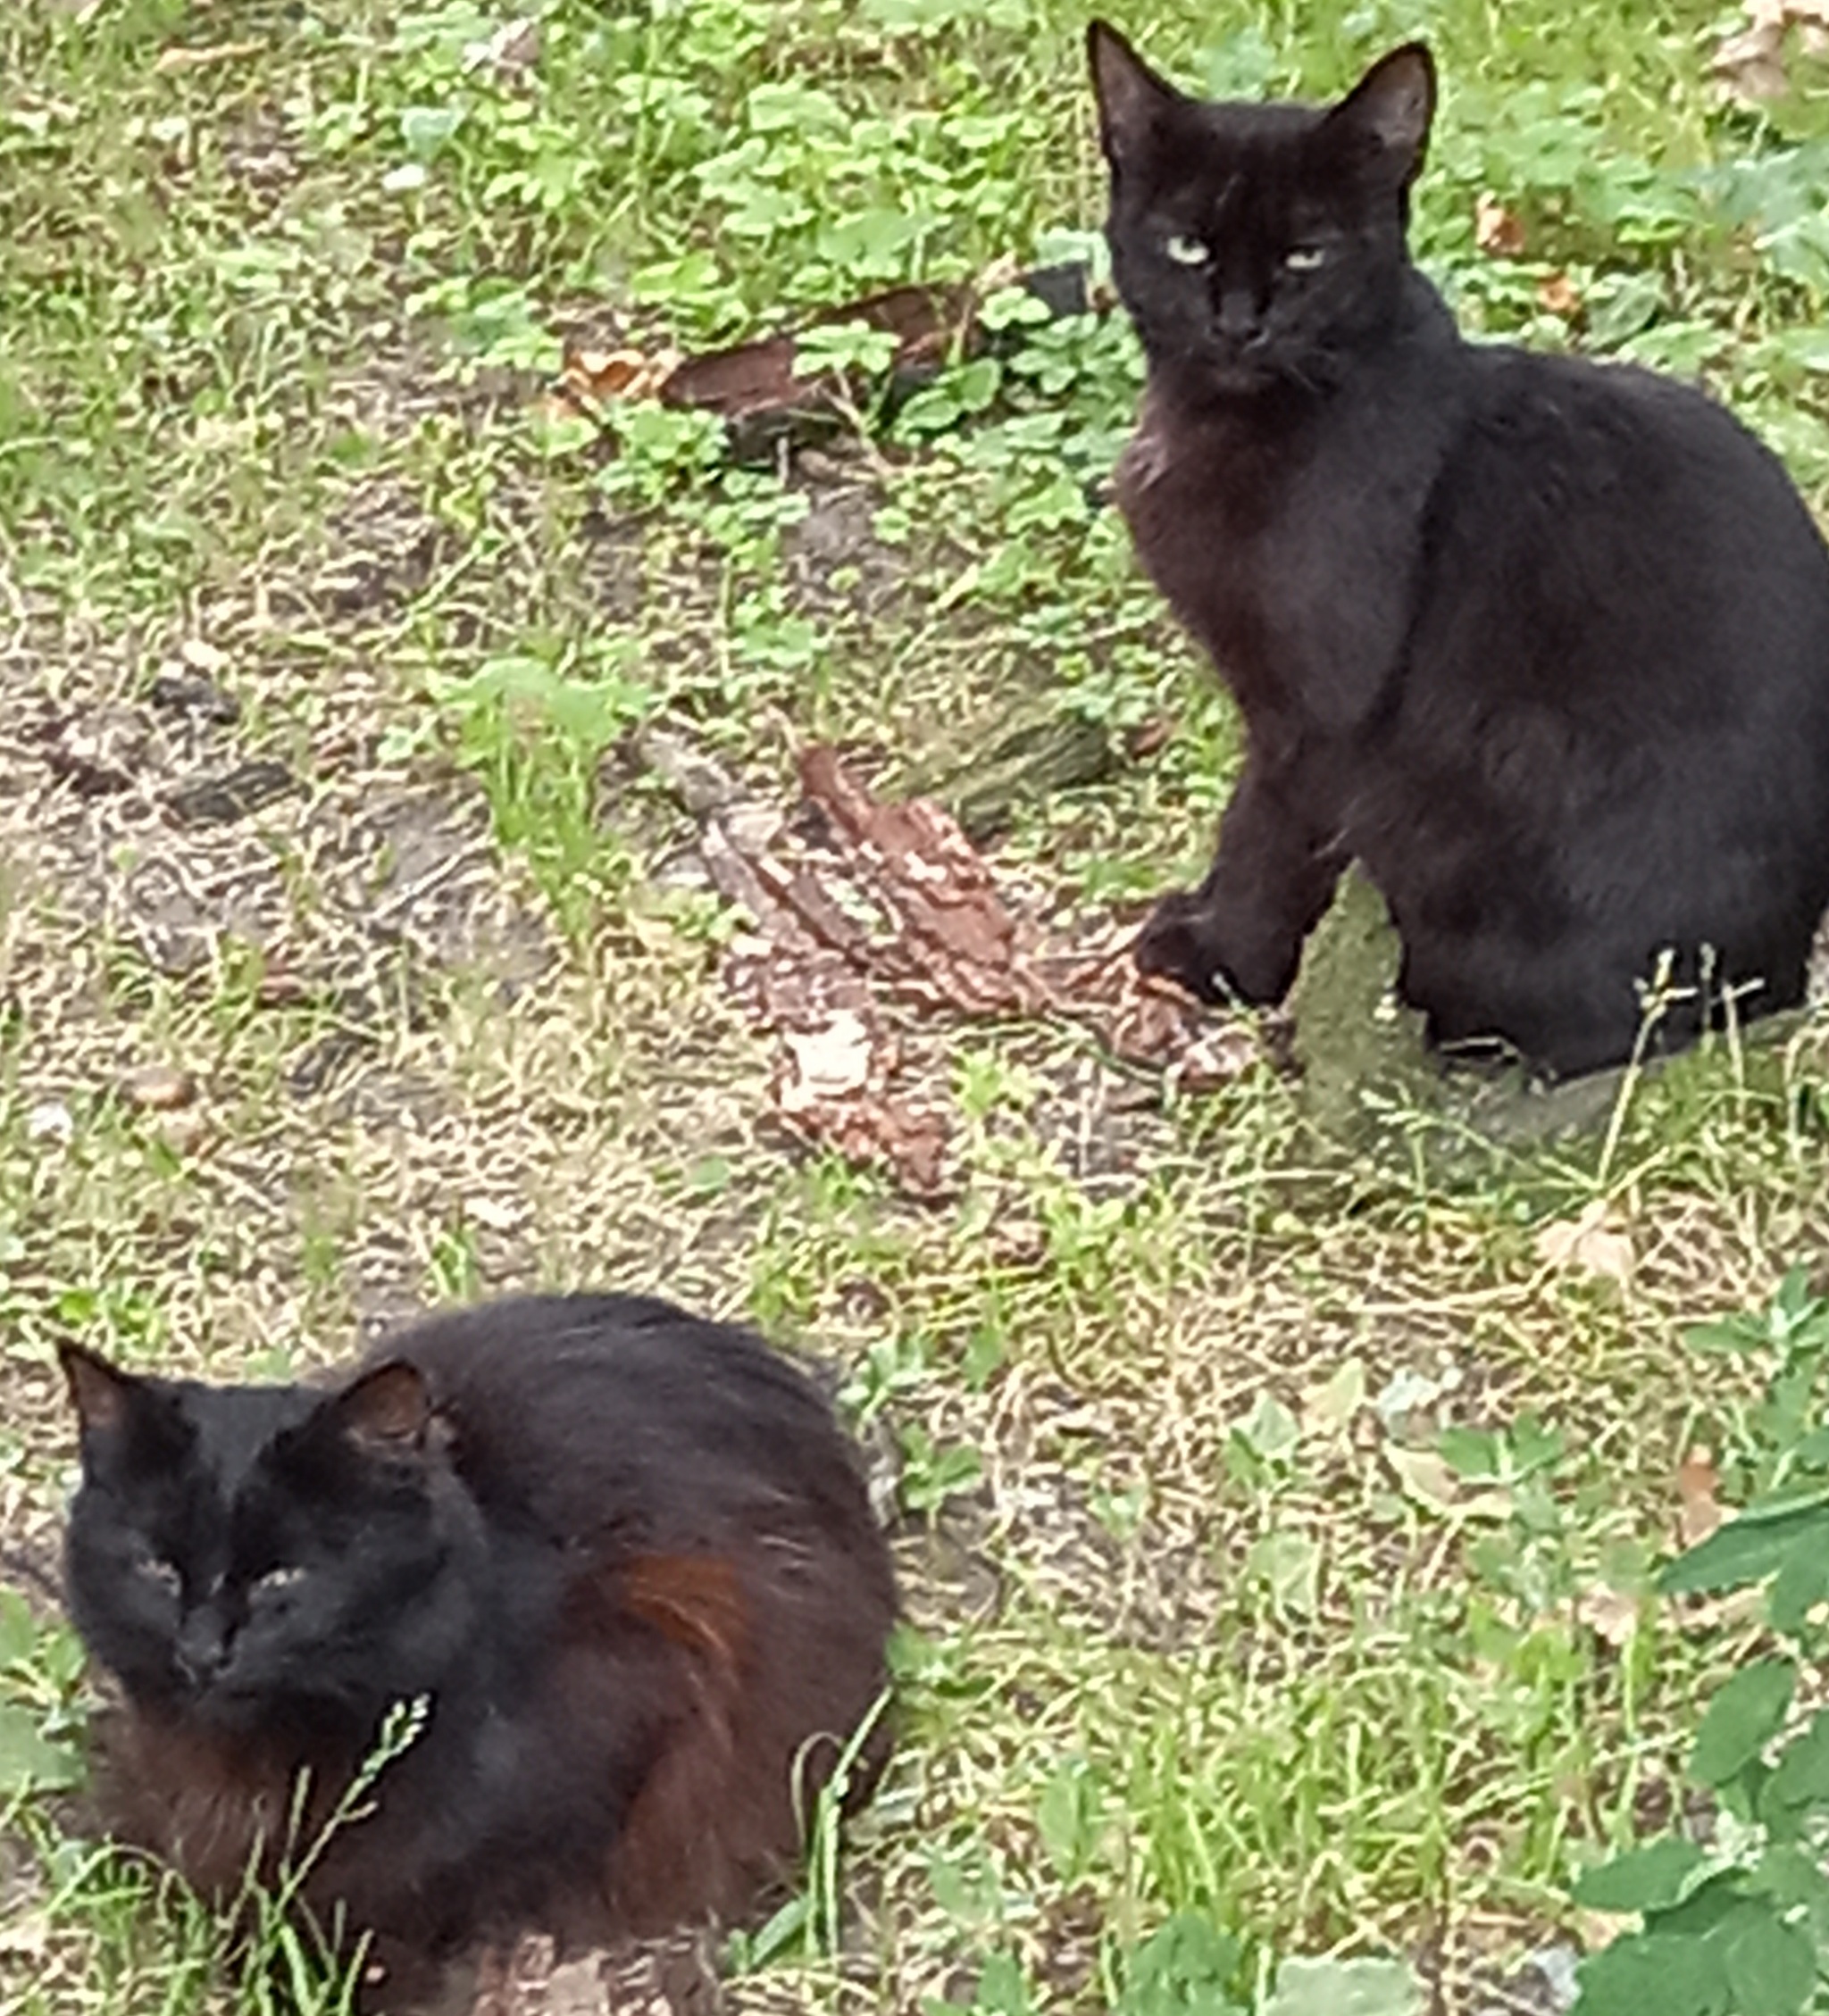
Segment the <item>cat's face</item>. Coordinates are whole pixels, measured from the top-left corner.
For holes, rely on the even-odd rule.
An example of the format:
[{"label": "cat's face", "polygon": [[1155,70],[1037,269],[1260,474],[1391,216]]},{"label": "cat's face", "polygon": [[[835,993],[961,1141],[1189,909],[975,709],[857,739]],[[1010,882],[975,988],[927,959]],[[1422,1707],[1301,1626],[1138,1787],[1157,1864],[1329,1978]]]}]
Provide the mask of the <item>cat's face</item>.
[{"label": "cat's face", "polygon": [[1412,44],[1382,59],[1346,98],[1332,108],[1202,103],[1184,96],[1149,70],[1117,32],[1095,21],[1088,38],[1104,148],[1112,175],[1107,229],[1116,283],[1154,368],[1171,373],[1182,392],[1225,400],[1286,386],[1324,388],[1393,306],[1406,266],[1407,191],[1422,162],[1433,104],[1433,70],[1426,49]]},{"label": "cat's face", "polygon": [[72,1613],[84,1639],[136,1702],[228,1729],[271,1727],[276,1717],[300,1734],[365,1725],[392,1700],[436,1686],[462,1635],[469,1606],[462,1566],[471,1508],[449,1470],[420,1375],[407,1365],[383,1366],[330,1395],[296,1387],[221,1387],[130,1376],[72,1346],[63,1353],[66,1379],[81,1422],[82,1481],[71,1510],[65,1573]]}]

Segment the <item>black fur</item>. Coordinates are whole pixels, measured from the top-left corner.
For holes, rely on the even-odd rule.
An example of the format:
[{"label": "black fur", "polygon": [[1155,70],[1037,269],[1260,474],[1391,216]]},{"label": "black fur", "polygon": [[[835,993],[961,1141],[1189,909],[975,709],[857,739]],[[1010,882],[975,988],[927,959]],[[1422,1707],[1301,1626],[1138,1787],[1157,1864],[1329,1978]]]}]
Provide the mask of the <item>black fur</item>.
[{"label": "black fur", "polygon": [[64,1366],[81,1423],[82,1483],[71,1509],[66,1558],[69,1605],[86,1643],[120,1682],[129,1706],[105,1734],[104,1794],[119,1833],[164,1855],[205,1892],[231,1896],[250,1863],[274,1873],[296,1776],[310,1768],[314,1826],[349,1779],[395,1700],[430,1696],[426,1731],[376,1786],[376,1811],[335,1837],[306,1887],[314,1916],[376,1933],[394,1970],[530,1929],[593,1939],[740,1909],[798,1847],[796,1795],[809,1796],[881,1688],[895,1587],[851,1449],[808,1380],[751,1334],[631,1297],[580,1296],[513,1300],[432,1320],[397,1336],[338,1388],[222,1387],[129,1376],[72,1347]]},{"label": "black fur", "polygon": [[1641,988],[1668,949],[1680,989],[1656,1034],[1663,1045],[1690,1040],[1730,985],[1747,1017],[1800,1000],[1812,933],[1829,897],[1829,554],[1779,462],[1705,395],[1642,371],[1466,343],[1407,252],[1407,189],[1422,164],[1434,96],[1433,66],[1420,45],[1393,52],[1333,108],[1197,103],[1156,77],[1113,29],[1095,23],[1090,43],[1112,188],[1108,229],[1117,283],[1146,348],[1149,383],[1117,487],[1143,563],[1233,689],[1245,720],[1246,760],[1207,880],[1159,904],[1138,944],[1138,962],[1210,997],[1276,1002],[1347,862],[1359,858],[1389,904],[1405,947],[1401,989],[1443,1045],[1507,1044],[1547,1069],[1572,1073],[1626,1057],[1641,1023]]}]

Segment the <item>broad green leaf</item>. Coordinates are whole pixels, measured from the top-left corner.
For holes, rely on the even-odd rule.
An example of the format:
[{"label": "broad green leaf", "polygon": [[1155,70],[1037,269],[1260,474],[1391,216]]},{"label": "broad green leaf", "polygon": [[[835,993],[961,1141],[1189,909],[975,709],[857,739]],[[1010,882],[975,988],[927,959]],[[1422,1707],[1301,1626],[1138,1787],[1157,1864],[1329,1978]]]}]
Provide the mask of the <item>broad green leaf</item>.
[{"label": "broad green leaf", "polygon": [[1829,1804],[1829,1710],[1819,1711],[1806,1728],[1785,1746],[1758,1797],[1758,1815],[1779,1840],[1794,1839],[1801,1817],[1812,1809]]},{"label": "broad green leaf", "polygon": [[41,1736],[35,1713],[21,1704],[0,1704],[0,1801],[23,1792],[65,1790],[80,1783],[84,1773],[80,1757],[72,1746],[53,1743]]},{"label": "broad green leaf", "polygon": [[1126,1970],[1125,1988],[1118,2004],[1118,2016],[1241,2016],[1226,1990],[1243,1957],[1238,1941],[1220,1932],[1208,1919],[1190,1910],[1174,1913],[1134,1951]]},{"label": "broad green leaf", "polygon": [[1796,1444],[1791,1453],[1794,1462],[1805,1468],[1820,1468],[1829,1465],[1829,1427],[1817,1427]]},{"label": "broad green leaf", "polygon": [[1652,1933],[1624,1936],[1583,1961],[1579,1968],[1579,1992],[1572,2016],[1730,2016],[1731,2005],[1723,1958],[1706,1939],[1695,1937]]},{"label": "broad green leaf", "polygon": [[1319,1544],[1310,1536],[1290,1529],[1262,1535],[1247,1551],[1247,1572],[1267,1585],[1277,1601],[1290,1610],[1310,1614],[1316,1607],[1322,1556]]},{"label": "broad green leaf", "polygon": [[816,87],[793,83],[760,83],[751,89],[747,103],[749,124],[756,132],[798,132],[811,127],[842,128],[848,119],[844,110],[830,94]]},{"label": "broad green leaf", "polygon": [[1829,1926],[1829,1877],[1808,1852],[1792,1845],[1768,1846],[1750,1875],[1751,1887],[1785,1907],[1803,1905],[1825,1926]]},{"label": "broad green leaf", "polygon": [[1725,1971],[1738,2016],[1799,2016],[1811,1995],[1817,1972],[1812,1943],[1801,1931],[1767,1914],[1750,1920],[1725,1947]]},{"label": "broad green leaf", "polygon": [[1773,1295],[1771,1305],[1772,1328],[1780,1335],[1787,1337],[1815,1312],[1818,1305],[1809,1290],[1808,1269],[1799,1264],[1788,1270]]},{"label": "broad green leaf", "polygon": [[1300,1426],[1292,1412],[1272,1395],[1261,1393],[1250,1413],[1235,1426],[1235,1431],[1255,1454],[1269,1462],[1283,1461],[1293,1454],[1300,1439]]},{"label": "broad green leaf", "polygon": [[973,2008],[977,2016],[1028,2016],[1031,2004],[1027,1980],[1020,1962],[1011,1954],[1000,1953],[992,1954],[985,1960]]},{"label": "broad green leaf", "polygon": [[1774,1630],[1793,1637],[1803,1628],[1810,1611],[1829,1594],[1829,1548],[1795,1545],[1781,1566],[1767,1597],[1766,1614]]},{"label": "broad green leaf", "polygon": [[1796,1672],[1790,1661],[1770,1658],[1754,1662],[1735,1673],[1714,1695],[1704,1716],[1690,1762],[1690,1776],[1701,1785],[1716,1787],[1737,1775],[1747,1763],[1758,1757],[1783,1725],[1795,1692]]},{"label": "broad green leaf", "polygon": [[1743,1512],[1695,1548],[1667,1564],[1658,1578],[1658,1587],[1666,1595],[1722,1591],[1757,1582],[1781,1569],[1792,1549],[1801,1545],[1814,1549],[1829,1546],[1829,1506],[1820,1502],[1789,1508],[1776,1516],[1760,1517],[1752,1509]]},{"label": "broad green leaf", "polygon": [[1763,1326],[1745,1317],[1737,1317],[1714,1322],[1687,1326],[1680,1332],[1683,1343],[1691,1349],[1708,1354],[1748,1353],[1768,1345],[1772,1340]]},{"label": "broad green leaf", "polygon": [[1608,1862],[1583,1871],[1571,1889],[1575,1901],[1585,1907],[1609,1912],[1642,1912],[1670,1909],[1689,1895],[1706,1862],[1705,1853],[1698,1844],[1672,1837],[1629,1852]]},{"label": "broad green leaf", "polygon": [[1281,1963],[1273,1994],[1262,2006],[1260,2016],[1422,2016],[1425,1999],[1411,1969],[1402,1961],[1380,1959],[1332,1960],[1292,1958]]},{"label": "broad green leaf", "polygon": [[1486,1482],[1500,1480],[1505,1471],[1502,1438],[1495,1432],[1453,1426],[1442,1431],[1437,1441],[1437,1451],[1445,1462],[1464,1480]]},{"label": "broad green leaf", "polygon": [[1687,1894],[1674,1906],[1653,1913],[1647,1920],[1647,1929],[1664,1936],[1710,1937],[1717,1941],[1732,1935],[1723,1929],[1747,1910],[1761,1908],[1746,1903],[1748,1875],[1737,1863],[1702,1870],[1692,1879]]},{"label": "broad green leaf", "polygon": [[1515,1423],[1511,1435],[1511,1459],[1517,1475],[1525,1476],[1551,1466],[1562,1459],[1566,1446],[1565,1437],[1559,1430],[1548,1427],[1533,1415],[1525,1414]]},{"label": "broad green leaf", "polygon": [[0,1590],[0,1669],[26,1662],[32,1657],[38,1634],[31,1611],[22,1596],[13,1590]]},{"label": "broad green leaf", "polygon": [[1070,1885],[1079,1879],[1097,1847],[1103,1822],[1104,1798],[1099,1785],[1082,1760],[1069,1759],[1055,1770],[1043,1790],[1037,1809],[1037,1828],[1045,1849],[1061,1882]]},{"label": "broad green leaf", "polygon": [[398,114],[401,137],[409,152],[423,160],[438,153],[462,125],[465,113],[461,106],[405,106]]}]

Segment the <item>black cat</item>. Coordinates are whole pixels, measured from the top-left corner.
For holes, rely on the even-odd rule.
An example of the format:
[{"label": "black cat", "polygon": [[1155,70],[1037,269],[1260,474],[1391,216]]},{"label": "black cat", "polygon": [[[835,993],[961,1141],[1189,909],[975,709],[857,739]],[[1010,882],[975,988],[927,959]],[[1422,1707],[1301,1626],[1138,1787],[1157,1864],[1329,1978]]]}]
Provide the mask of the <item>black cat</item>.
[{"label": "black cat", "polygon": [[[127,1697],[102,1734],[102,1798],[117,1833],[159,1854],[207,1895],[232,1898],[251,1867],[271,1880],[322,1826],[396,1701],[429,1698],[424,1732],[376,1781],[371,1813],[334,1833],[304,1889],[313,1919],[376,1934],[375,1954],[401,1993],[422,1994],[440,1956],[535,1929],[572,1944],[740,1912],[799,1847],[801,1814],[885,1686],[885,1641],[898,1609],[892,1570],[850,1447],[809,1381],[749,1332],[694,1319],[661,1302],[613,1295],[514,1299],[434,1319],[396,1335],[338,1388],[223,1387],[129,1375],[73,1346],[62,1356],[81,1429],[82,1481],[71,1512],[65,1559],[69,1604],[83,1638]],[[880,1723],[852,1780],[864,1792],[887,1752]],[[309,1772],[302,1824],[288,1820],[300,1771]]]},{"label": "black cat", "polygon": [[1405,946],[1401,988],[1441,1045],[1499,1038],[1553,1071],[1574,1072],[1627,1056],[1662,952],[1677,991],[1657,1033],[1665,1044],[1691,1039],[1731,987],[1745,1016],[1799,1001],[1813,930],[1829,898],[1829,554],[1779,462],[1705,395],[1641,371],[1466,343],[1407,252],[1407,191],[1424,157],[1435,94],[1432,59],[1421,45],[1397,49],[1333,107],[1198,103],[1157,77],[1111,28],[1094,23],[1089,43],[1112,193],[1107,230],[1117,283],[1148,355],[1148,390],[1116,488],[1144,565],[1231,686],[1245,718],[1246,759],[1206,881],[1158,903],[1137,946],[1138,963],[1209,997],[1276,1002],[1346,863],[1357,856],[1385,896]]}]

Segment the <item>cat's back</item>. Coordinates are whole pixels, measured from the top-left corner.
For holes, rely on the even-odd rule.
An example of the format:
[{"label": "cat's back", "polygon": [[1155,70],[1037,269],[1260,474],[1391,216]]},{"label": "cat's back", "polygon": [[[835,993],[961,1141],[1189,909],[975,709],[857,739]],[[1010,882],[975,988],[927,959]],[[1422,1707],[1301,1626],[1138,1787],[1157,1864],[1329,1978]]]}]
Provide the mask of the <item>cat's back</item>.
[{"label": "cat's back", "polygon": [[1829,552],[1778,457],[1700,387],[1633,366],[1475,345],[1468,347],[1460,421],[1429,502],[1424,568],[1411,640],[1413,671],[1425,682],[1474,679],[1489,697],[1515,689],[1641,740],[1661,722],[1704,732],[1730,729],[1755,766],[1770,763],[1778,724],[1797,762],[1813,762],[1829,731]]},{"label": "cat's back", "polygon": [[1637,540],[1673,567],[1689,552],[1713,561],[1758,554],[1789,572],[1803,562],[1802,581],[1811,588],[1829,584],[1829,557],[1799,494],[1777,456],[1718,402],[1698,386],[1632,364],[1537,353],[1498,345],[1467,346],[1461,423],[1444,472],[1439,512],[1466,512],[1484,502],[1499,522],[1523,529],[1554,526],[1562,540],[1572,535],[1571,511],[1593,528],[1609,524],[1617,541]]},{"label": "cat's back", "polygon": [[458,1469],[483,1503],[523,1512],[560,1534],[622,1526],[646,1542],[681,1540],[733,1519],[753,1520],[761,1509],[840,1529],[867,1516],[867,1502],[850,1447],[812,1380],[749,1329],[691,1315],[661,1300],[618,1294],[522,1296],[433,1317],[384,1338],[371,1357],[407,1359],[427,1375],[435,1405],[455,1430]]}]

